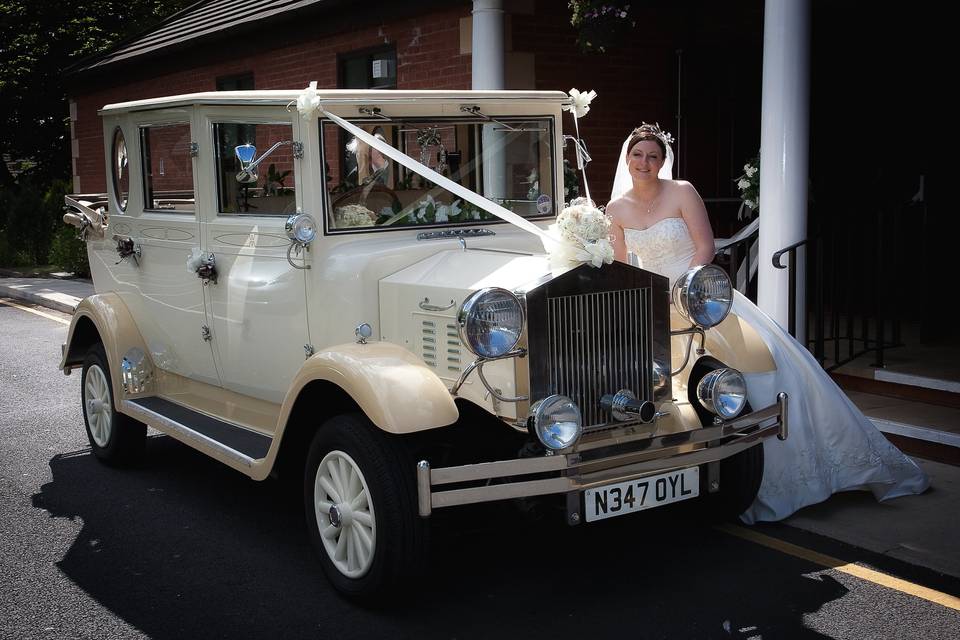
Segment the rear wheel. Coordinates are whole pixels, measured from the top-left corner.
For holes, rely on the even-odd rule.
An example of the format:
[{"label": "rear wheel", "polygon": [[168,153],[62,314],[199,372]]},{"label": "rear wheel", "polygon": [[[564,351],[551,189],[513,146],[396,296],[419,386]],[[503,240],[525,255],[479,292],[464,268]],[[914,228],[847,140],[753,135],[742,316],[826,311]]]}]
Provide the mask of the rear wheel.
[{"label": "rear wheel", "polygon": [[332,418],[319,429],[310,447],[304,477],[304,503],[309,533],[327,577],[342,594],[353,597],[368,598],[387,595],[398,585],[409,586],[408,580],[421,572],[424,566],[427,544],[427,525],[418,515],[415,485],[415,468],[406,450],[395,436],[382,433],[362,415],[350,414]]},{"label": "rear wheel", "polygon": [[98,343],[88,351],[84,361],[81,383],[82,410],[87,434],[94,455],[105,464],[118,465],[128,463],[136,459],[143,451],[146,435],[146,425],[116,411],[114,404],[113,392],[106,355],[102,344]]}]

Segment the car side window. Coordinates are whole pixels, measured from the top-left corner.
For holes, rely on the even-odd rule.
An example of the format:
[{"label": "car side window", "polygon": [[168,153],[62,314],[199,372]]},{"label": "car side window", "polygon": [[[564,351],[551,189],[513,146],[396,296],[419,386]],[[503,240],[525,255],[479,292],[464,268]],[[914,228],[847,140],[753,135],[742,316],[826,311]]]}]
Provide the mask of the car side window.
[{"label": "car side window", "polygon": [[191,136],[189,123],[170,123],[168,124],[141,126],[140,131],[144,194],[144,209],[149,210],[160,210],[173,213],[192,213],[196,210],[192,160],[190,150]]},{"label": "car side window", "polygon": [[296,211],[296,192],[292,125],[288,123],[222,123],[214,123],[214,136],[218,199],[218,211],[222,214],[263,215],[288,215]]}]

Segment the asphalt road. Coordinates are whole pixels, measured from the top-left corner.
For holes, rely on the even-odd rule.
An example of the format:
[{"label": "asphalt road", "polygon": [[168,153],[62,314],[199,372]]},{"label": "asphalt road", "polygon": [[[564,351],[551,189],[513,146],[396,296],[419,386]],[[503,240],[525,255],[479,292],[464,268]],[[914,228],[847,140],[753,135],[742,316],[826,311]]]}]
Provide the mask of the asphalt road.
[{"label": "asphalt road", "polygon": [[[0,302],[0,435],[0,637],[5,638],[497,638],[955,638],[960,636],[960,611],[772,549],[695,521],[686,510],[671,508],[570,528],[552,520],[527,522],[510,505],[460,509],[435,518],[431,570],[427,583],[412,586],[403,602],[381,609],[366,609],[339,598],[326,582],[306,538],[299,498],[288,496],[277,482],[256,483],[163,435],[150,437],[146,459],[134,469],[118,470],[99,465],[88,450],[79,408],[79,375],[64,377],[56,368],[67,325]],[[778,524],[754,530],[956,596],[960,594],[960,581]]]}]

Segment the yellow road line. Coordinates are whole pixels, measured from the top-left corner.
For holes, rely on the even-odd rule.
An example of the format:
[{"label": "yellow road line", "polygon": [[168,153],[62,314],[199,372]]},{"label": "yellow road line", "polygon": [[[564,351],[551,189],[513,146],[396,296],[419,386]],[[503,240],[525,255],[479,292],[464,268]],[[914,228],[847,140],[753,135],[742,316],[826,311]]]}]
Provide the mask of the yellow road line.
[{"label": "yellow road line", "polygon": [[17,308],[30,313],[44,317],[62,324],[69,325],[70,321],[63,319],[41,311],[18,304],[6,298],[0,299],[0,304]]},{"label": "yellow road line", "polygon": [[823,554],[744,528],[728,524],[715,525],[715,528],[726,533],[811,562],[870,582],[956,610],[960,610],[960,598],[919,585]]}]

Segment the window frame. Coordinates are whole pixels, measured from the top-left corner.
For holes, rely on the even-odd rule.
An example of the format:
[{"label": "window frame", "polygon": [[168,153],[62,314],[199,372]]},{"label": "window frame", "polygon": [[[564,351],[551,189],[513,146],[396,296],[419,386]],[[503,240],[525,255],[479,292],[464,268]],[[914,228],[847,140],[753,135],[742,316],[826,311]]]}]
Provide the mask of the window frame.
[{"label": "window frame", "polygon": [[186,114],[182,114],[187,116],[186,120],[182,117],[166,119],[159,119],[136,123],[141,169],[141,186],[143,201],[143,213],[156,213],[171,214],[181,216],[197,216],[198,209],[197,198],[198,194],[196,164],[193,156],[190,157],[191,163],[191,176],[194,206],[193,211],[165,209],[148,206],[153,201],[148,196],[148,166],[146,157],[149,147],[145,142],[144,131],[150,128],[158,128],[176,126],[187,126],[189,144],[194,141],[194,132],[192,118]]},{"label": "window frame", "polygon": [[[370,89],[385,90],[396,89],[398,85],[398,79],[397,48],[395,44],[373,46],[337,54],[337,88],[342,89]],[[372,62],[378,53],[391,53],[394,70],[393,83],[374,85],[372,75]],[[360,58],[366,58],[366,86],[360,87],[346,87],[346,72],[345,65],[347,61]]]},{"label": "window frame", "polygon": [[[130,205],[130,201],[132,182],[130,149],[126,139],[127,137],[121,125],[117,124],[114,128],[111,138],[111,148],[110,155],[111,169],[112,195],[117,207],[117,211],[121,214],[126,214]],[[122,138],[124,148],[127,160],[127,191],[125,200],[121,198],[120,180],[118,174],[117,166],[118,154],[118,135]]]},{"label": "window frame", "polygon": [[[217,138],[217,125],[282,125],[290,127],[291,140],[296,142],[300,133],[296,120],[275,110],[271,114],[259,110],[253,114],[249,112],[229,114],[225,111],[205,114],[208,137],[212,148],[210,168],[206,170],[212,171],[213,183],[213,212],[215,218],[256,217],[274,219],[292,215],[293,212],[225,212],[220,210],[221,202],[221,184],[219,170],[220,151]],[[304,186],[301,176],[301,159],[293,158],[294,186],[294,211],[302,207]]]}]

